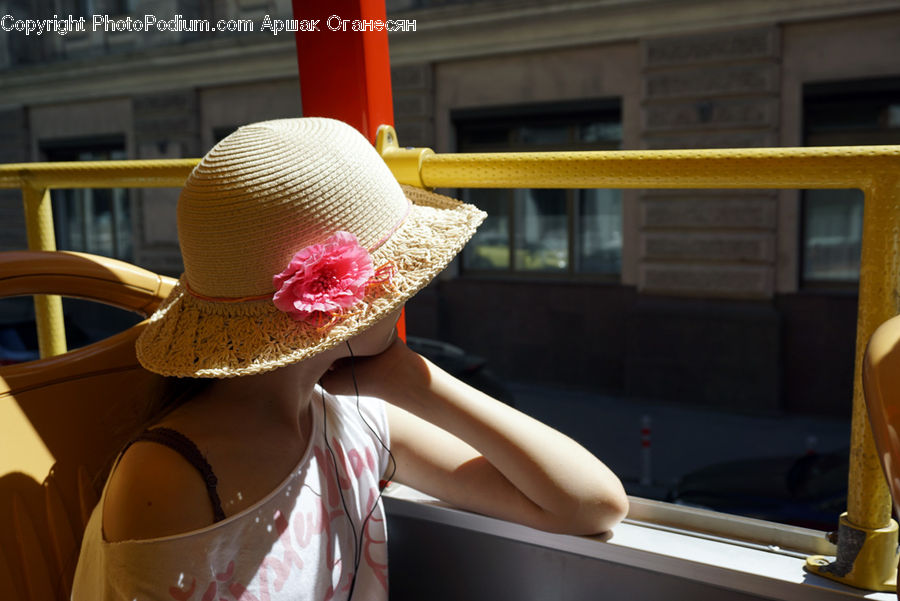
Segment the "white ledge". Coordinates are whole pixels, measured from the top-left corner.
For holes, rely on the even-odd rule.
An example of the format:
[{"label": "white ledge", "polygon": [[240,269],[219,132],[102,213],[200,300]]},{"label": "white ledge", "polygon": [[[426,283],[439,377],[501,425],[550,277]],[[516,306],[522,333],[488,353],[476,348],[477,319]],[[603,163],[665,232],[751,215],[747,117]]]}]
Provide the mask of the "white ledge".
[{"label": "white ledge", "polygon": [[805,560],[799,553],[782,551],[773,545],[768,548],[725,538],[694,533],[669,526],[661,527],[628,519],[607,536],[582,537],[547,533],[524,526],[456,509],[408,488],[393,485],[385,495],[386,510],[393,515],[428,521],[611,563],[619,564],[665,574],[718,588],[731,590],[768,599],[782,599],[786,601],[817,601],[863,599],[896,601],[894,593],[878,593],[853,588],[804,571]]}]

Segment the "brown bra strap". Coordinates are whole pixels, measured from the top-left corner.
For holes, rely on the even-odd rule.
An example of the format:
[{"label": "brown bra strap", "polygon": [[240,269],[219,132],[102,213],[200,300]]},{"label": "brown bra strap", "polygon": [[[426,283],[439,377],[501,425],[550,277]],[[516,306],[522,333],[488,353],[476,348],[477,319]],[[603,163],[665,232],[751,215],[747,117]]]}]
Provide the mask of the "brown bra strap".
[{"label": "brown bra strap", "polygon": [[127,444],[126,449],[135,442],[142,441],[154,442],[168,447],[175,451],[196,468],[203,478],[206,485],[208,495],[212,506],[215,523],[223,520],[225,516],[217,490],[217,478],[208,462],[194,442],[179,432],[163,426],[146,430]]}]

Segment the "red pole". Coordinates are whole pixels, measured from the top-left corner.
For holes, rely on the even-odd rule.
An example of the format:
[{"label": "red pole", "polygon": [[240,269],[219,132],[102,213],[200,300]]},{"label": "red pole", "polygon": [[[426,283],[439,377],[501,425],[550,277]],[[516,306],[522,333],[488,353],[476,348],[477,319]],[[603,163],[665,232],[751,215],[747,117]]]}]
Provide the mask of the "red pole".
[{"label": "red pole", "polygon": [[[387,30],[383,26],[379,32],[376,23],[387,21],[384,0],[293,0],[294,19],[315,27],[316,31],[298,31],[296,35],[303,115],[329,117],[341,120],[355,127],[374,143],[377,127],[382,124],[393,125],[393,115]],[[354,31],[354,21],[358,30],[361,23],[365,31]]]},{"label": "red pole", "polygon": [[[380,124],[394,125],[387,29],[381,26],[380,32],[376,24],[386,22],[386,10],[384,0],[292,0],[294,17],[301,25],[296,35],[303,115],[335,118],[354,126],[373,143]],[[398,331],[401,338],[406,339],[405,310],[398,322]]]}]

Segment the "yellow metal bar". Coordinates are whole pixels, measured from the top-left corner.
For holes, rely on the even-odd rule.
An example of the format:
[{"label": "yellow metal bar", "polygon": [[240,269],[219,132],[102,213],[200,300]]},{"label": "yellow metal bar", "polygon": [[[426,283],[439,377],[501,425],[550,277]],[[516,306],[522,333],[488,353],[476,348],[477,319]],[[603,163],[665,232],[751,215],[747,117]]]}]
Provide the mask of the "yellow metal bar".
[{"label": "yellow metal bar", "polygon": [[[22,187],[28,243],[30,250],[54,251],[56,247],[52,216],[51,197],[48,189],[39,189],[28,186]],[[56,295],[36,295],[32,298],[34,302],[40,357],[47,357],[65,353],[67,349],[64,325],[61,296]]]},{"label": "yellow metal bar", "polygon": [[[900,167],[900,146],[872,146],[866,147],[793,148],[639,151],[431,154],[422,155],[419,183],[408,169],[396,174],[401,183],[431,187],[586,188],[863,188],[871,186],[877,173],[897,172]],[[393,153],[385,153],[384,158],[390,167],[394,167]]]},{"label": "yellow metal bar", "polygon": [[882,478],[871,430],[868,421],[862,385],[862,358],[869,340],[877,327],[900,312],[900,289],[897,282],[900,269],[900,183],[896,175],[889,173],[879,177],[865,192],[856,353],[853,408],[853,428],[851,438],[852,451],[870,472],[861,471],[850,481],[851,491],[847,502],[850,522],[866,528],[879,528],[886,525],[891,515],[891,504],[886,481]]},{"label": "yellow metal bar", "polygon": [[8,164],[0,166],[0,188],[19,188],[24,186],[55,189],[68,188],[181,187],[192,169],[200,159],[171,159],[166,160],[89,161],[83,162],[33,163]]},{"label": "yellow metal bar", "polygon": [[900,312],[900,290],[897,278],[900,266],[900,181],[890,173],[877,176],[871,185],[864,190],[865,195],[856,351],[851,440],[851,461],[848,486],[848,508],[840,521],[837,559],[833,562],[824,561],[821,557],[811,557],[807,565],[813,571],[827,577],[870,590],[894,590],[896,585],[898,526],[891,518],[892,509],[890,493],[880,465],[867,413],[862,385],[862,358],[869,340],[877,327]]},{"label": "yellow metal bar", "polygon": [[[645,151],[437,154],[426,148],[400,149],[394,136],[392,144],[385,145],[384,159],[401,183],[430,187],[523,187],[696,188],[869,188],[879,173],[897,172],[900,167],[900,146]],[[17,188],[25,184],[37,188],[176,187],[181,186],[198,159],[9,164],[0,166],[0,188]]]}]

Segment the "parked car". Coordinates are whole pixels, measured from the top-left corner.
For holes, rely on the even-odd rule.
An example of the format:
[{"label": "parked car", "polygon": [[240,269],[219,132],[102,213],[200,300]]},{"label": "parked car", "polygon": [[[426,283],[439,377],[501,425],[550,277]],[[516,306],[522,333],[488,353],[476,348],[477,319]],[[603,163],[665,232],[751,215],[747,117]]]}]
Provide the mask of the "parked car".
[{"label": "parked car", "polygon": [[475,388],[511,406],[515,406],[514,397],[504,382],[488,369],[486,359],[469,353],[454,345],[441,341],[413,336],[407,336],[407,345],[414,351],[425,357],[455,377]]},{"label": "parked car", "polygon": [[830,531],[836,529],[840,513],[846,511],[849,461],[849,449],[824,453],[811,452],[799,457],[777,457],[731,461],[708,466],[684,475],[669,493],[667,501],[787,524]]}]

